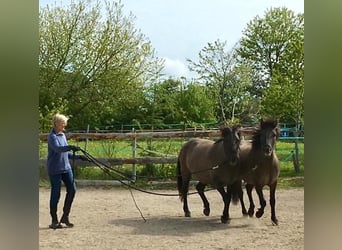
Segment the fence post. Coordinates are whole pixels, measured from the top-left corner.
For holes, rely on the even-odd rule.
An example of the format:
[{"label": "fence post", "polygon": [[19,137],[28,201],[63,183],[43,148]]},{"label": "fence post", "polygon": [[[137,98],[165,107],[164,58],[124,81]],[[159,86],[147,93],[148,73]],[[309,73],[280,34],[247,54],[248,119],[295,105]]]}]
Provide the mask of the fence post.
[{"label": "fence post", "polygon": [[[88,140],[88,136],[86,139],[85,146],[85,151],[87,151]],[[88,135],[89,131],[89,129],[90,127],[88,123],[86,132]]]},{"label": "fence post", "polygon": [[292,155],[294,167],[296,173],[299,173],[299,153],[298,142],[296,138],[295,142],[295,146],[293,155]]},{"label": "fence post", "polygon": [[[135,159],[136,157],[136,133],[134,127],[132,129],[133,138],[132,145],[132,158]],[[132,181],[135,182],[136,180],[136,166],[134,162],[132,165]]]}]

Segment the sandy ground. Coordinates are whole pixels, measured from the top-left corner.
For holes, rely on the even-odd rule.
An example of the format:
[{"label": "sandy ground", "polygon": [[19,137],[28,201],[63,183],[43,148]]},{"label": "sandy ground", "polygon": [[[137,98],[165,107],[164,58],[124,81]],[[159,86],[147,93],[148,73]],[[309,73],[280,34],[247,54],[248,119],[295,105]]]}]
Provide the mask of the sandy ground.
[{"label": "sandy ground", "polygon": [[[48,208],[49,198],[49,189],[40,187],[39,206],[39,249],[192,249],[264,249],[304,249],[304,188],[299,188],[286,190],[282,189],[277,190],[276,196],[277,200],[276,209],[279,225],[273,226],[270,218],[269,195],[268,189],[264,191],[267,202],[264,215],[261,219],[254,218],[242,217],[240,205],[231,205],[230,214],[231,220],[230,224],[222,224],[220,220],[223,207],[223,203],[218,192],[214,190],[206,193],[211,205],[211,214],[207,217],[202,214],[202,202],[198,194],[189,196],[189,206],[192,218],[185,218],[182,209],[182,204],[178,197],[157,196],[133,191],[133,196],[147,222],[144,221],[135,205],[129,190],[122,188],[78,188],[69,221],[75,223],[75,227],[53,230],[48,228],[50,217]],[[63,189],[59,206],[59,216],[61,216],[63,202],[65,195],[65,189]],[[164,190],[155,192],[176,193],[176,190]],[[255,202],[257,208],[259,203],[255,194]]]}]

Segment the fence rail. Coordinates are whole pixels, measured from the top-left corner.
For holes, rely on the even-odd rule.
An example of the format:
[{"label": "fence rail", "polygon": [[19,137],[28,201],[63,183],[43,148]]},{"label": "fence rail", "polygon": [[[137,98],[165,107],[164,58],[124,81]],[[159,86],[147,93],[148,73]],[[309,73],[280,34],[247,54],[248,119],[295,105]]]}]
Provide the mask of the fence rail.
[{"label": "fence rail", "polygon": [[[136,158],[95,158],[98,160],[106,164],[113,165],[135,164],[142,164],[140,165],[149,164],[162,164],[173,163],[177,163],[177,157],[138,157]],[[90,162],[79,160],[75,160],[76,165],[81,167],[88,166],[93,166],[94,164]],[[40,159],[39,162],[40,165],[46,165],[47,160],[45,159]]]},{"label": "fence rail", "polygon": [[[194,131],[179,131],[157,132],[142,132],[136,133],[138,132],[120,133],[67,133],[65,134],[68,139],[84,140],[85,139],[115,139],[119,140],[136,139],[162,138],[179,138],[202,137],[207,137],[211,138],[220,136],[220,130],[196,130]],[[256,128],[252,127],[246,127],[241,130],[243,136],[247,136],[252,134]],[[40,140],[46,141],[49,133],[41,133],[39,136]]]},{"label": "fence rail", "polygon": [[[211,138],[220,137],[220,130],[196,130],[192,131],[178,131],[156,132],[140,132],[118,133],[66,133],[67,139],[84,140],[92,139],[95,140],[111,139],[120,140],[132,140],[132,152],[136,152],[137,143],[135,142],[139,139],[162,138],[168,139],[169,138],[192,138],[196,137],[203,138]],[[100,161],[110,165],[117,165],[132,164],[132,176],[136,176],[136,169],[135,165],[139,164],[143,165],[148,164],[158,164],[177,163],[177,157],[173,156],[157,157],[135,157],[134,153],[132,158],[99,158]],[[293,140],[296,148],[293,157],[294,166],[296,171],[299,171],[298,154],[298,147],[297,142],[305,139],[302,137],[281,137],[280,140]],[[255,127],[246,127],[241,130],[242,136],[251,136],[256,129]],[[81,167],[92,166],[92,163],[79,160],[76,160],[76,166]],[[47,141],[48,133],[39,133],[39,139],[43,141]],[[46,166],[46,159],[39,159],[39,166],[41,167]]]}]

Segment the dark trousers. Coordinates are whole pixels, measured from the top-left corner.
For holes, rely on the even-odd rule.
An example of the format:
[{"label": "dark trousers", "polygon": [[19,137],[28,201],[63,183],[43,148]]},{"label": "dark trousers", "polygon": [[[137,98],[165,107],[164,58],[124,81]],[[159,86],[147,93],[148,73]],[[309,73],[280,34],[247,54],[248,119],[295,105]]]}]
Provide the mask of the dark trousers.
[{"label": "dark trousers", "polygon": [[66,188],[66,194],[63,209],[63,216],[69,216],[70,211],[72,204],[76,191],[76,187],[72,171],[71,170],[66,173],[54,175],[49,175],[51,185],[50,202],[50,214],[52,217],[52,221],[57,221],[57,208],[60,197],[61,191],[61,182],[63,181],[64,184]]}]

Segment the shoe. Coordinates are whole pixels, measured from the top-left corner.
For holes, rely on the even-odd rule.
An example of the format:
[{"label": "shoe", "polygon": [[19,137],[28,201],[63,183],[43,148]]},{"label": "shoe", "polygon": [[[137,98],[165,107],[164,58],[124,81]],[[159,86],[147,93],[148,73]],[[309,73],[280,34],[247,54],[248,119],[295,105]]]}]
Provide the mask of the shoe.
[{"label": "shoe", "polygon": [[62,223],[66,224],[67,227],[73,227],[74,225],[74,224],[70,222],[67,216],[62,216],[61,221],[60,219],[60,223]]},{"label": "shoe", "polygon": [[60,223],[56,222],[52,222],[49,226],[49,228],[53,229],[57,229],[62,228],[62,225]]}]

